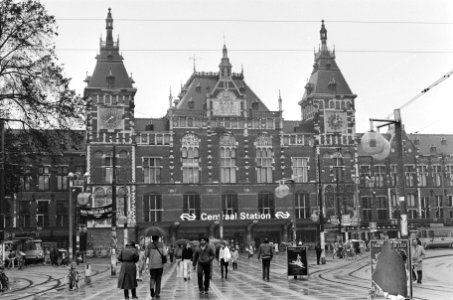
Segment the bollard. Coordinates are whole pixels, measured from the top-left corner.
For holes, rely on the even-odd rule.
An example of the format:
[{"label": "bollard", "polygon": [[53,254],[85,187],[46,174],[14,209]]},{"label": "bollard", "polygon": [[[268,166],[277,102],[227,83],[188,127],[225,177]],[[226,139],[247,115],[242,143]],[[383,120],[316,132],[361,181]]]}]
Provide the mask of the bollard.
[{"label": "bollard", "polygon": [[87,263],[86,265],[85,274],[85,282],[88,286],[91,282],[91,264]]}]

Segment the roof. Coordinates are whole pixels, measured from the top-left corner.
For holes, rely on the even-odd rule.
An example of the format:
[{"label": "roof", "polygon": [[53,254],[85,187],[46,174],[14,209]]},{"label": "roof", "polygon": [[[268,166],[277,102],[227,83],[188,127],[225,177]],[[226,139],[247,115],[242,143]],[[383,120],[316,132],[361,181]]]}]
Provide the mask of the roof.
[{"label": "roof", "polygon": [[[350,95],[353,97],[357,96],[352,93],[352,92],[335,60],[335,51],[329,51],[326,42],[327,38],[326,36],[321,38],[322,43],[321,47],[317,53],[315,53],[315,59],[311,75],[305,87],[305,92],[302,101],[309,97],[319,96],[344,95]],[[322,27],[326,35],[327,32],[324,27],[324,23],[323,22]]]},{"label": "roof", "polygon": [[445,153],[444,154],[453,154],[453,135],[445,134],[409,134],[408,137],[414,144],[418,148],[419,154],[424,155]]}]

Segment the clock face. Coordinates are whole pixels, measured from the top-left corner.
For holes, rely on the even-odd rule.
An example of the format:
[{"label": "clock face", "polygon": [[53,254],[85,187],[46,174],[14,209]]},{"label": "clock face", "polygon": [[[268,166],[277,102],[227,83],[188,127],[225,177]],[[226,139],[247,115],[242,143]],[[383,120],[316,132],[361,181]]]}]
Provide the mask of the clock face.
[{"label": "clock face", "polygon": [[118,129],[122,129],[123,127],[123,121],[122,116],[123,110],[120,108],[108,107],[110,108],[99,108],[98,117],[98,128],[101,129],[113,130]]},{"label": "clock face", "polygon": [[342,132],[346,130],[346,117],[345,113],[335,112],[331,112],[327,114],[326,115],[326,131],[331,132]]}]

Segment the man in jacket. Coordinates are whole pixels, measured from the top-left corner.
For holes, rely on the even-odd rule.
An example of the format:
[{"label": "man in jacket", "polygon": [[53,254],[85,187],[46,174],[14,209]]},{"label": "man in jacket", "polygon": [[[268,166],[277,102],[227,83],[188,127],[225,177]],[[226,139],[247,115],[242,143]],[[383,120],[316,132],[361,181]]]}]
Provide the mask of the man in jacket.
[{"label": "man in jacket", "polygon": [[163,264],[162,257],[167,255],[167,250],[165,246],[159,241],[159,236],[152,236],[152,241],[148,245],[145,255],[147,264],[150,270],[150,290],[151,298],[154,299],[154,297],[158,299],[160,298],[161,282],[163,271]]},{"label": "man in jacket", "polygon": [[263,243],[260,245],[258,253],[258,260],[259,260],[261,256],[262,260],[262,272],[263,280],[265,280],[269,281],[270,263],[273,256],[273,248],[269,243],[269,242],[268,238],[265,238]]},{"label": "man in jacket", "polygon": [[[198,279],[198,284],[200,293],[208,294],[209,287],[210,281],[211,263],[215,256],[214,250],[208,244],[208,239],[204,237],[200,239],[200,244],[194,253],[193,258],[193,264],[194,270],[198,263],[197,271]],[[204,276],[204,286],[203,283],[203,274]]]}]

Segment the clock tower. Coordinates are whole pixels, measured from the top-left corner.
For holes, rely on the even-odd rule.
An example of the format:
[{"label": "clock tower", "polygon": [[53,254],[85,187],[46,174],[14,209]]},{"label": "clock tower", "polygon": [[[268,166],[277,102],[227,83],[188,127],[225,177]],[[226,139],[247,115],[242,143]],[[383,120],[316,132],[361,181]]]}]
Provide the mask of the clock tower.
[{"label": "clock tower", "polygon": [[321,46],[314,56],[313,70],[309,79],[305,86],[305,91],[302,100],[298,103],[301,106],[302,118],[303,123],[308,123],[312,125],[321,145],[339,145],[337,146],[351,145],[354,143],[355,129],[355,106],[354,102],[356,97],[352,92],[336,62],[335,50],[330,51],[327,46],[327,32],[324,22],[323,20],[320,32]]},{"label": "clock tower", "polygon": [[[134,130],[134,98],[136,90],[133,86],[134,81],[128,74],[123,63],[123,58],[119,51],[119,39],[113,40],[113,21],[111,9],[109,7],[106,19],[106,40],[100,39],[100,50],[96,58],[96,64],[92,75],[85,78],[87,85],[84,90],[84,95],[88,100],[89,105],[87,109],[87,170],[90,175],[89,181],[92,189],[93,199],[92,207],[102,207],[112,203],[112,199],[116,197],[117,219],[124,219],[124,199],[128,198],[128,224],[132,226],[135,222],[135,192],[132,184],[136,178],[133,172],[135,163],[134,158],[135,150],[133,142]],[[88,222],[88,227],[102,228],[111,226],[110,219],[101,220]]]}]

